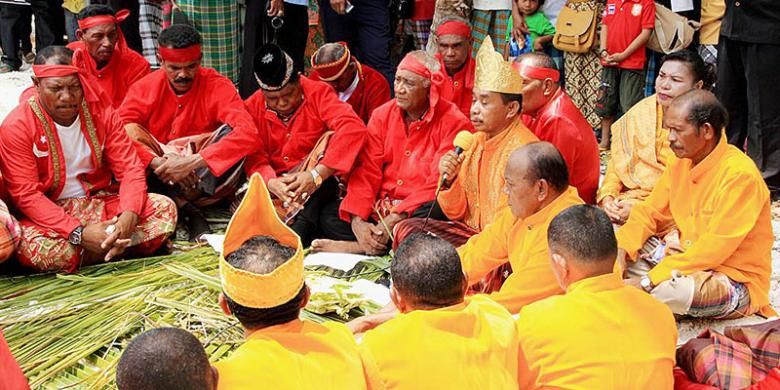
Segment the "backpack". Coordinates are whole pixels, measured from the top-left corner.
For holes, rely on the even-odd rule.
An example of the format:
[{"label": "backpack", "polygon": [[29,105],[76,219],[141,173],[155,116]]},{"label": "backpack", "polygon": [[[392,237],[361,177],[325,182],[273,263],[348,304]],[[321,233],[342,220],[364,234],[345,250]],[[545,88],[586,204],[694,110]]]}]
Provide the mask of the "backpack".
[{"label": "backpack", "polygon": [[598,22],[598,9],[595,4],[597,2],[590,0],[567,0],[566,5],[561,10],[556,23],[556,32],[553,38],[553,46],[559,50],[574,53],[585,53],[591,50],[596,42]]},{"label": "backpack", "polygon": [[693,42],[694,33],[698,26],[684,17],[675,13],[663,5],[656,3],[655,22],[654,29],[647,44],[648,49],[664,54],[667,54],[687,48]]}]

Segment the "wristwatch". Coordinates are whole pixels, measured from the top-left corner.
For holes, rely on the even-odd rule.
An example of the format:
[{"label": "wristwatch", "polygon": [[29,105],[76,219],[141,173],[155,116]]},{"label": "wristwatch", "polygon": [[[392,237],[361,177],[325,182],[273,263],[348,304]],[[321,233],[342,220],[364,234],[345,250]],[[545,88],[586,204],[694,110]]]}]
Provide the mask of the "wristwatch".
[{"label": "wristwatch", "polygon": [[645,276],[640,279],[640,285],[644,291],[650,293],[654,288],[655,287],[652,282],[648,276]]},{"label": "wristwatch", "polygon": [[311,176],[312,175],[314,182],[317,187],[319,187],[321,186],[323,181],[322,177],[316,169],[312,169],[310,172]]},{"label": "wristwatch", "polygon": [[77,246],[81,245],[82,239],[82,235],[84,227],[83,226],[79,226],[73,230],[70,234],[68,238],[68,240],[72,245]]}]

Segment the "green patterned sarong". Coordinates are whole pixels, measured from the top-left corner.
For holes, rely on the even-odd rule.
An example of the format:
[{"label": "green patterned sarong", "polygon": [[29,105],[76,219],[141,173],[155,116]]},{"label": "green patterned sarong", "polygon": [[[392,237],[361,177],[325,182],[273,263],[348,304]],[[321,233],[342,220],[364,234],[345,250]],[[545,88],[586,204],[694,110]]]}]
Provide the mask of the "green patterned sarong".
[{"label": "green patterned sarong", "polygon": [[234,82],[238,83],[239,71],[239,50],[240,34],[239,23],[240,19],[238,2],[234,0],[178,0],[177,3],[182,11],[196,27],[203,40],[203,66],[213,68]]}]

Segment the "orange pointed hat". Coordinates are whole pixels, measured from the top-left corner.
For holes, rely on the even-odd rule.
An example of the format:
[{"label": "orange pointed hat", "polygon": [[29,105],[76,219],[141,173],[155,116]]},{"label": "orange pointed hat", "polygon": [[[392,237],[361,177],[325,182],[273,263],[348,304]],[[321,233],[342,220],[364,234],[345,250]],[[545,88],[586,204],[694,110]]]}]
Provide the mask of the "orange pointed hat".
[{"label": "orange pointed hat", "polygon": [[[250,179],[249,189],[229,223],[224,237],[223,253],[219,261],[219,269],[222,287],[225,294],[231,299],[242,306],[261,309],[276,307],[289,301],[297,295],[304,283],[303,251],[300,237],[279,219],[266,186],[261,176],[256,173]],[[268,236],[274,238],[281,244],[295,249],[294,255],[287,261],[268,274],[259,274],[235,268],[226,261],[225,257],[236,250],[246,241],[255,236]]]}]

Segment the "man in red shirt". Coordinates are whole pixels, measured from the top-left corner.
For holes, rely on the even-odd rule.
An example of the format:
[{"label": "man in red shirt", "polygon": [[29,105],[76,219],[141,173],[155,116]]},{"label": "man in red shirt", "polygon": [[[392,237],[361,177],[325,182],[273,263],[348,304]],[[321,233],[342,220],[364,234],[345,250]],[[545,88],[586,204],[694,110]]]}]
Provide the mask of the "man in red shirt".
[{"label": "man in red shirt", "polygon": [[119,11],[116,15],[108,5],[89,5],[77,15],[79,28],[76,32],[78,40],[68,45],[72,50],[80,49],[84,50],[90,55],[80,56],[82,60],[73,64],[85,70],[90,77],[90,81],[94,83],[105,92],[111,106],[118,109],[131,85],[150,73],[150,65],[141,54],[129,49],[118,24],[125,20],[130,13],[126,10]]},{"label": "man in red shirt", "polygon": [[269,44],[259,48],[254,66],[260,89],[246,101],[247,109],[257,124],[263,147],[247,159],[247,175],[258,172],[263,176],[271,193],[282,202],[283,208],[280,217],[291,224],[292,229],[300,236],[305,247],[316,237],[321,236],[333,239],[349,239],[353,236],[350,227],[338,218],[339,194],[365,141],[367,128],[348,103],[340,101],[332,88],[324,82],[310,80],[294,71],[293,60],[277,45]]},{"label": "man in red shirt", "polygon": [[444,80],[441,89],[441,97],[454,103],[466,117],[470,117],[470,108],[473,100],[472,95],[476,68],[475,61],[471,55],[471,29],[466,22],[455,19],[444,20],[435,30],[434,37],[438,51],[435,57],[439,60]]},{"label": "man in red shirt", "polygon": [[120,115],[145,167],[153,173],[151,182],[157,191],[170,195],[177,203],[183,220],[187,223],[191,238],[196,240],[211,230],[197,207],[208,205],[232,195],[240,184],[243,158],[259,149],[258,131],[231,81],[212,69],[201,67],[201,38],[197,31],[189,25],[174,25],[161,32],[158,39],[161,68],[135,83],[130,89],[120,109]]},{"label": "man in red shirt", "polygon": [[339,100],[349,103],[357,115],[367,124],[372,112],[381,105],[390,100],[390,89],[387,81],[382,74],[370,67],[361,63],[353,57],[345,42],[336,43],[328,43],[319,48],[312,57],[312,71],[308,79],[322,81],[331,85],[338,95]]},{"label": "man in red shirt", "polygon": [[[315,250],[377,254],[386,252],[395,225],[407,217],[425,217],[434,205],[434,197],[439,180],[438,165],[443,154],[452,149],[455,136],[461,130],[473,131],[473,126],[454,104],[440,97],[439,87],[442,81],[439,64],[434,58],[422,51],[415,51],[406,55],[399,65],[394,85],[395,99],[383,105],[374,112],[368,126],[368,141],[359,158],[340,209],[341,219],[349,221],[358,242],[315,241],[312,246]],[[430,215],[436,219],[447,219],[438,207]]]},{"label": "man in red shirt", "polygon": [[576,187],[581,198],[587,203],[594,204],[600,176],[600,163],[599,150],[593,130],[580,111],[559,84],[560,75],[552,58],[543,53],[535,52],[522,55],[518,61],[520,74],[524,82],[522,91],[523,99],[522,112],[524,121],[529,128],[540,140],[552,143],[561,153],[568,167],[571,185]]},{"label": "man in red shirt", "polygon": [[602,21],[600,55],[603,67],[602,84],[596,106],[596,112],[602,119],[601,149],[609,149],[610,128],[619,112],[626,112],[635,104],[644,97],[643,90],[645,79],[644,69],[646,60],[645,48],[654,27],[655,15],[655,4],[653,0],[608,0]]},{"label": "man in red shirt", "polygon": [[101,261],[107,261],[121,255],[150,255],[160,248],[176,227],[176,210],[172,201],[164,196],[147,193],[143,168],[116,112],[102,104],[80,69],[71,65],[72,50],[59,46],[50,46],[39,51],[33,67],[35,94],[12,111],[0,126],[0,165],[10,198],[19,214],[22,234],[16,257],[23,266],[39,271],[75,272],[79,266]]}]

